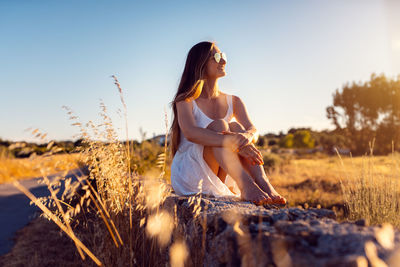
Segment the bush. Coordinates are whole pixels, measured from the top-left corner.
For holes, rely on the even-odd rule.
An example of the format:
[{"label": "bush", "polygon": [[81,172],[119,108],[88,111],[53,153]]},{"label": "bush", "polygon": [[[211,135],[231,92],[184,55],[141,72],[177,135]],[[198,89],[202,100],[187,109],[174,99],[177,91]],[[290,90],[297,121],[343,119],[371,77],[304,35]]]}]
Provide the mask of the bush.
[{"label": "bush", "polygon": [[259,136],[258,140],[257,141],[256,145],[260,147],[264,147],[264,146],[266,142],[266,138],[262,136]]},{"label": "bush", "polygon": [[294,143],[293,138],[294,140],[294,135],[290,133],[288,134],[282,138],[281,138],[279,142],[279,146],[285,148],[293,148]]},{"label": "bush", "polygon": [[312,137],[310,131],[306,130],[299,130],[294,133],[293,140],[293,146],[297,148],[314,148],[315,142],[315,141]]},{"label": "bush", "polygon": [[286,166],[290,164],[291,158],[290,156],[281,156],[276,154],[268,153],[263,153],[264,168],[267,173],[270,173],[279,169],[280,170]]},{"label": "bush", "polygon": [[[134,170],[137,174],[141,175],[152,169],[157,167],[157,162],[159,159],[160,154],[164,153],[164,147],[159,145],[156,141],[144,141],[141,143],[137,143],[132,145],[131,152],[131,160],[130,158],[132,172]],[[170,165],[170,163],[167,159],[167,165]]]},{"label": "bush", "polygon": [[316,133],[317,145],[318,145],[322,146],[325,151],[332,154],[336,154],[335,149],[335,147],[340,148],[344,148],[349,147],[349,145],[344,135],[332,132],[322,132],[317,134]]}]

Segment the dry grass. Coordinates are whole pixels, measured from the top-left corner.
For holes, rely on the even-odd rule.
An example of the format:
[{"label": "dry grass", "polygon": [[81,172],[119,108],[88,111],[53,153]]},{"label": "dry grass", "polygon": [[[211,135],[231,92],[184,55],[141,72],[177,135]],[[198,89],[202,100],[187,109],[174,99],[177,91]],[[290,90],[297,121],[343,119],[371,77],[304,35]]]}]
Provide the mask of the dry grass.
[{"label": "dry grass", "polygon": [[[293,205],[300,203],[320,201],[323,204],[331,205],[339,202],[343,202],[340,181],[350,181],[356,179],[361,171],[365,168],[366,161],[366,157],[345,157],[331,156],[333,157],[302,159],[292,159],[289,164],[277,169],[269,175],[272,183],[276,187],[280,189],[284,195],[288,197],[290,203]],[[399,162],[400,156],[397,155],[393,156],[374,156],[367,159],[373,167],[375,176],[382,180],[390,178],[395,174],[393,167],[393,162]]]},{"label": "dry grass", "polygon": [[0,184],[10,182],[17,180],[28,179],[34,177],[40,177],[45,173],[48,175],[54,174],[59,172],[67,170],[71,170],[79,167],[79,162],[82,155],[78,153],[73,154],[62,154],[46,156],[33,156],[29,158],[22,158],[24,159],[7,157],[7,156],[0,157]]},{"label": "dry grass", "polygon": [[370,223],[374,225],[388,223],[400,229],[400,170],[399,166],[400,160],[400,155],[395,153],[387,157],[376,157],[372,155],[361,158],[358,168],[354,168],[355,162],[353,161],[347,165],[343,162],[344,175],[341,180],[344,200],[349,210],[349,219],[357,219],[364,218]]},{"label": "dry grass", "polygon": [[[89,167],[89,175],[85,177],[78,177],[78,182],[74,182],[69,178],[59,178],[64,181],[66,190],[60,199],[56,195],[60,185],[59,180],[50,183],[46,174],[40,173],[43,175],[51,196],[47,198],[38,199],[25,190],[17,182],[13,183],[24,193],[44,212],[44,216],[56,223],[73,241],[83,261],[87,256],[97,265],[115,266],[130,265],[147,266],[166,261],[160,249],[171,242],[172,234],[176,227],[176,218],[160,207],[169,191],[158,183],[154,184],[151,180],[141,180],[131,167],[132,146],[129,142],[124,144],[119,141],[105,104],[101,103],[101,111],[102,123],[96,125],[90,121],[84,124],[80,122],[78,117],[74,115],[72,110],[66,108],[71,120],[75,126],[79,127],[85,145],[81,149],[81,155],[80,160]],[[167,152],[165,148],[163,154],[159,155],[161,172],[161,176],[165,176]],[[125,121],[127,121],[126,108],[122,95],[122,90],[115,76],[113,77],[118,88],[124,108]],[[175,253],[182,254],[182,242],[180,242],[171,253],[172,260]],[[73,226],[79,229],[85,228],[85,231],[74,231]]]},{"label": "dry grass", "polygon": [[292,159],[289,164],[277,169],[269,175],[271,182],[278,191],[280,193],[286,197],[290,206],[304,205],[306,203],[312,206],[331,207],[336,204],[342,203],[339,178],[340,176],[340,160],[336,157],[328,157],[326,158],[304,159]]},{"label": "dry grass", "polygon": [[270,174],[271,181],[277,190],[287,198],[290,206],[306,206],[332,208],[336,210],[338,206],[346,209],[346,214],[339,214],[339,216],[347,215],[344,219],[356,220],[365,219],[372,224],[381,224],[387,221],[396,227],[400,227],[399,204],[400,155],[396,153],[388,156],[376,156],[370,155],[362,157],[341,157],[337,156],[311,159],[292,159],[291,163],[280,168]]}]

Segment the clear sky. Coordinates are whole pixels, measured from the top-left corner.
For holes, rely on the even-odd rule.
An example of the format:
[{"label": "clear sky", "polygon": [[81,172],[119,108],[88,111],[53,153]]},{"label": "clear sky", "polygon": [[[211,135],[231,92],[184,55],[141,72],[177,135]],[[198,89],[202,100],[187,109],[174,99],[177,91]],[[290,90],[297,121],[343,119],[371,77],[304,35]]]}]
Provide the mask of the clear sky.
[{"label": "clear sky", "polygon": [[400,15],[400,4],[388,0],[330,1],[326,0],[280,1],[104,1],[100,0],[70,1],[24,1],[0,0],[0,138],[10,140],[35,140],[25,129],[29,127],[38,128],[52,139],[62,140],[73,139],[78,129],[72,126],[65,111],[60,107],[65,105],[73,109],[83,122],[90,120],[99,121],[99,98],[105,102],[117,128],[125,125],[116,112],[122,107],[117,90],[110,75],[117,75],[127,102],[130,138],[140,139],[139,128],[147,132],[147,137],[165,132],[164,111],[165,106],[171,119],[170,102],[175,94],[189,49],[198,42],[206,40],[216,41],[219,48],[227,54],[226,76],[219,80],[220,90],[242,98],[254,123],[261,133],[285,131],[292,127],[310,127],[316,130],[333,128],[326,117],[325,108],[332,103],[332,93],[347,82],[368,80],[373,72],[395,78],[400,72]]}]

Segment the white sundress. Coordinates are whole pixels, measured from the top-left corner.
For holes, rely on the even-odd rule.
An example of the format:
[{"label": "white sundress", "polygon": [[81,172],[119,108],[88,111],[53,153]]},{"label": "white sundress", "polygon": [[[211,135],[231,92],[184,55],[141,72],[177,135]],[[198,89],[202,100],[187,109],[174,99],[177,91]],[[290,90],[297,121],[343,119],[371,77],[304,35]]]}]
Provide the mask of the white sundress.
[{"label": "white sundress", "polygon": [[[188,141],[181,131],[181,137],[179,147],[173,159],[171,167],[171,184],[177,195],[192,195],[200,192],[218,197],[223,196],[233,196],[240,197],[240,191],[233,178],[228,175],[226,176],[225,183],[221,181],[219,177],[215,175],[203,158],[204,145],[199,144]],[[192,112],[197,126],[205,129],[213,120],[203,113],[194,100],[192,100],[193,106]],[[229,123],[233,118],[232,95],[226,95],[228,106],[227,113],[223,119]],[[235,193],[231,192],[230,187]]]}]

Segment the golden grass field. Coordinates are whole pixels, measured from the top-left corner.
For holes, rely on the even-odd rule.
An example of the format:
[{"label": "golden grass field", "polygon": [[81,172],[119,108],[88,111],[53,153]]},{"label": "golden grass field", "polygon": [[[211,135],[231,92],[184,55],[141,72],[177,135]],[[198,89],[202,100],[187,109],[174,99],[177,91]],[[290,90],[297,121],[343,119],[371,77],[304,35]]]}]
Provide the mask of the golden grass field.
[{"label": "golden grass field", "polygon": [[5,157],[7,156],[0,157],[0,184],[3,183],[11,182],[15,180],[20,180],[34,178],[57,173],[62,171],[71,170],[79,167],[79,161],[82,154],[76,153],[74,154],[60,154],[48,156],[34,156],[29,158],[25,158],[21,159],[19,158]]},{"label": "golden grass field", "polygon": [[[388,156],[345,157],[320,155],[319,157],[295,158],[278,167],[268,175],[272,183],[279,192],[287,198],[289,206],[315,207],[330,208],[337,211],[340,220],[355,220],[364,218],[371,224],[378,224],[388,221],[398,228],[400,219],[396,207],[399,203],[398,181],[400,154],[393,154]],[[50,248],[55,254],[60,250],[74,262],[80,262],[79,254],[67,236],[57,235],[57,225],[39,217],[35,222],[19,233],[16,245],[12,252],[1,259],[5,262],[19,264],[27,263],[23,259],[26,252],[35,253],[34,261],[54,263],[54,256],[44,260]],[[47,157],[36,156],[29,159],[15,159],[3,157],[0,161],[1,183],[41,176],[79,167],[86,156],[78,154],[66,155],[61,154]],[[151,196],[146,196],[145,205],[155,204],[162,199],[162,190],[151,188]],[[108,211],[112,216],[106,220],[119,220],[112,214],[122,207],[104,202]],[[97,156],[102,155],[111,164],[117,163],[118,159],[109,155],[105,150],[100,149]],[[160,174],[160,169],[155,167],[146,172],[143,176],[156,177]],[[350,212],[345,218],[337,207],[343,206],[345,202],[349,206]],[[116,221],[116,225],[119,225],[119,231],[123,233],[127,231],[128,220],[123,223]],[[34,249],[33,243],[49,242],[53,245],[46,245],[41,249]],[[114,172],[109,165],[107,173],[115,177],[120,172]],[[114,183],[112,190],[121,193],[120,185]],[[133,240],[132,250],[136,248],[138,240]],[[94,254],[104,258],[94,247]],[[68,265],[68,261],[59,263]],[[102,230],[103,236],[107,231]],[[118,242],[116,235],[114,242]],[[70,254],[66,253],[66,247]],[[149,197],[154,198],[151,202]],[[394,206],[388,203],[393,202]]]},{"label": "golden grass field", "polygon": [[298,203],[306,203],[310,204],[317,203],[327,207],[336,203],[343,202],[343,196],[340,184],[340,180],[346,185],[359,180],[363,177],[367,179],[372,179],[378,183],[388,180],[399,179],[399,170],[400,156],[397,154],[388,156],[342,157],[336,156],[306,159],[294,159],[280,170],[277,170],[270,174],[272,183],[275,187],[280,189],[280,192],[288,198],[289,204],[294,205]]},{"label": "golden grass field", "polygon": [[[303,206],[330,208],[334,208],[343,204],[345,196],[341,186],[341,180],[347,189],[352,184],[361,179],[367,180],[371,183],[375,183],[376,188],[383,190],[381,185],[390,180],[395,181],[399,179],[399,170],[400,154],[394,154],[387,156],[343,157],[335,156],[328,156],[291,159],[289,163],[278,167],[268,175],[272,183],[279,193],[286,197],[290,206]],[[48,156],[47,157],[37,156],[31,158],[21,159],[4,157],[0,158],[0,183],[11,182],[14,180],[20,180],[43,176],[43,174],[49,175],[63,171],[78,168],[83,157],[80,153],[73,154],[63,154]],[[155,167],[146,172],[143,176],[152,177],[158,177],[160,174],[160,169]],[[169,181],[168,176],[165,180]]]}]

